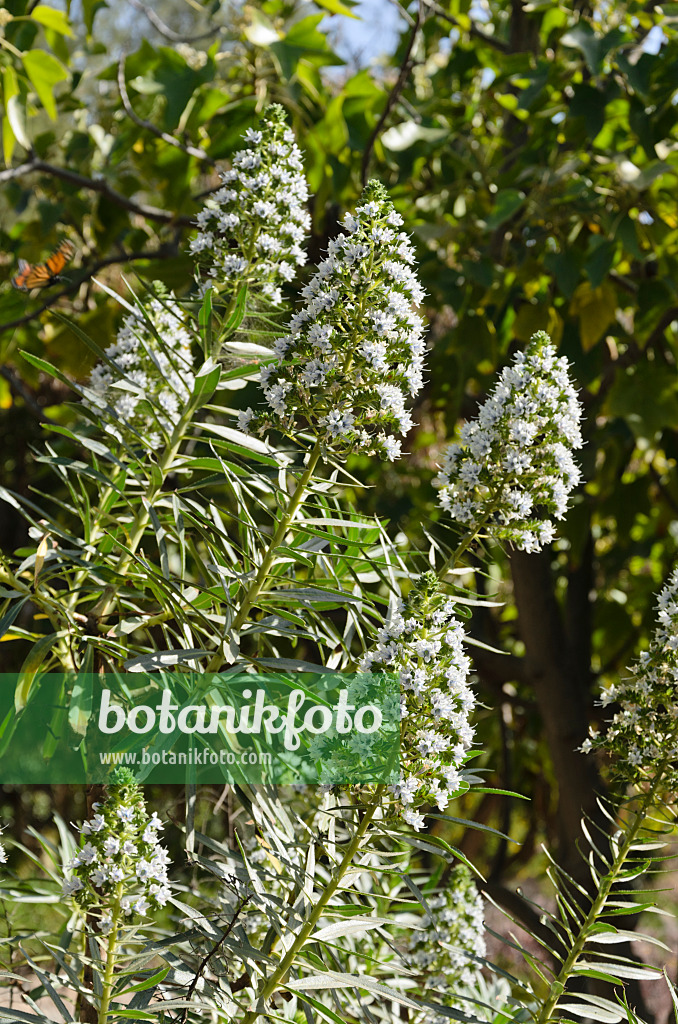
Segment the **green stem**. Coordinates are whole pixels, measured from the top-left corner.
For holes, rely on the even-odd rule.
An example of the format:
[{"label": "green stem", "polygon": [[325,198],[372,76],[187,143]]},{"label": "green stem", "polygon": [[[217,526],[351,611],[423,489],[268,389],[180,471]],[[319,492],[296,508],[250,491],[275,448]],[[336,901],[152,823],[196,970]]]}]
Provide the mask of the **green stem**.
[{"label": "green stem", "polygon": [[[144,534],[150,518],[150,508],[164,485],[165,480],[180,449],[186,429],[191,422],[196,409],[192,402],[179,421],[165,450],[157,465],[157,471],[154,475],[154,481],[150,486],[145,496],[146,502],[141,505],[134,518],[130,530],[130,539],[127,550],[120,555],[115,570],[118,575],[123,575],[130,563]],[[115,588],[109,586],[92,612],[102,618],[107,615],[114,600]]]},{"label": "green stem", "polygon": [[108,937],[105,968],[102,986],[102,991],[98,1019],[98,1024],[108,1024],[109,1010],[112,996],[118,940],[120,905],[122,889],[122,883],[119,883],[116,889],[116,894],[111,914],[113,925]]},{"label": "green stem", "polygon": [[[258,570],[247,591],[231,626],[232,632],[237,633],[245,621],[251,608],[256,601],[264,586],[278,547],[282,544],[289,527],[305,496],[307,488],[321,455],[321,444],[317,441],[310,454],[307,466],[300,478],[287,506],[270,541]],[[207,672],[216,672],[221,666],[223,652],[217,651],[207,666]]]},{"label": "green stem", "polygon": [[251,1024],[259,1018],[264,1011],[265,1003],[276,990],[280,982],[285,976],[293,964],[297,954],[309,938],[327,905],[340,885],[346,872],[360,848],[365,835],[377,809],[380,806],[384,785],[379,785],[375,792],[373,801],[369,804],[353,836],[335,873],[315,905],[311,914],[299,932],[294,942],[260,992],[257,1003],[261,1008],[248,1011],[243,1018],[242,1024]]},{"label": "green stem", "polygon": [[645,820],[649,808],[653,805],[655,794],[661,782],[663,772],[660,771],[651,787],[645,795],[639,809],[633,813],[634,817],[607,875],[602,878],[599,889],[584,920],[558,975],[552,983],[549,995],[538,1017],[534,1018],[536,1024],[549,1024],[560,999],[589,938],[593,927],[604,912],[610,893],[622,870],[629,853]]}]

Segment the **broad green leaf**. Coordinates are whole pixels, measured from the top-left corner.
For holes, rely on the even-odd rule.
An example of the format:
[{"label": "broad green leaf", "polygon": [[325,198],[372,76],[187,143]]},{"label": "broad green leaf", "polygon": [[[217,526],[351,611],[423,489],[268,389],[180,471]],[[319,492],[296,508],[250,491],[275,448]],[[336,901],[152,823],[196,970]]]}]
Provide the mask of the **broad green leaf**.
[{"label": "broad green leaf", "polygon": [[407,149],[419,142],[441,142],[449,137],[450,133],[448,128],[441,128],[425,127],[413,121],[407,121],[388,129],[381,137],[382,144],[392,152],[399,152]]},{"label": "broad green leaf", "polygon": [[9,99],[6,106],[6,118],[16,139],[25,149],[30,150],[32,144],[26,126],[26,112],[25,103],[17,93]]},{"label": "broad green leaf", "polygon": [[583,282],[575,291],[570,304],[569,314],[579,318],[581,342],[585,351],[589,351],[600,339],[609,325],[614,321],[618,305],[616,291],[613,285],[608,282],[603,282],[598,288],[593,288],[589,282]]},{"label": "broad green leaf", "polygon": [[321,7],[326,10],[335,15],[343,15],[354,19],[361,20],[340,0],[315,0],[317,6]]},{"label": "broad green leaf", "polygon": [[66,36],[72,36],[73,34],[67,19],[66,14],[62,11],[52,7],[40,4],[31,11],[31,17],[46,27]]},{"label": "broad green leaf", "polygon": [[21,55],[25,71],[51,120],[56,120],[57,113],[54,95],[54,87],[60,82],[69,79],[69,74],[61,63],[50,53],[40,50],[30,50]]},{"label": "broad green leaf", "polygon": [[499,227],[511,218],[521,207],[525,200],[524,194],[516,189],[508,188],[498,192],[496,196],[492,211],[487,218],[487,226],[490,230],[494,230]]}]

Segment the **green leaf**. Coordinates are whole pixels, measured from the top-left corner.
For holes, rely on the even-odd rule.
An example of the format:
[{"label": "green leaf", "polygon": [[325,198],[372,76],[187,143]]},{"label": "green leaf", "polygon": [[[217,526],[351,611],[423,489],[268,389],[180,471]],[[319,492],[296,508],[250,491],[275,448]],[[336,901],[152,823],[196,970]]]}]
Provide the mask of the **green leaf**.
[{"label": "green leaf", "polygon": [[21,55],[25,71],[51,120],[56,120],[57,112],[53,93],[55,85],[69,78],[69,74],[60,62],[51,54],[41,50],[30,50]]},{"label": "green leaf", "polygon": [[111,1012],[111,1016],[115,1017],[129,1019],[145,1021],[152,1021],[157,1022],[158,1018],[156,1014],[150,1014],[137,1009],[132,1010],[128,1009],[122,1009],[115,1006]]},{"label": "green leaf", "polygon": [[31,11],[31,17],[46,27],[66,36],[74,36],[64,12],[55,8],[43,5],[39,5]]},{"label": "green leaf", "polygon": [[577,26],[561,36],[560,43],[564,46],[578,49],[583,54],[590,71],[595,74],[598,70],[602,54],[601,40],[587,23],[581,22]]},{"label": "green leaf", "polygon": [[82,7],[85,25],[88,36],[92,36],[93,23],[95,15],[100,9],[104,9],[108,6],[105,0],[82,0]]},{"label": "green leaf", "polygon": [[41,637],[36,643],[23,662],[19,673],[15,690],[14,702],[16,713],[20,713],[25,707],[28,702],[36,674],[55,643],[66,634],[64,630]]},{"label": "green leaf", "polygon": [[645,941],[671,952],[671,949],[657,938],[636,932],[624,930],[616,930],[610,931],[598,932],[588,937],[587,942],[598,944],[614,944],[629,941]]},{"label": "green leaf", "polygon": [[658,432],[666,428],[672,428],[678,420],[678,383],[674,370],[661,363],[643,361],[624,372],[617,372],[605,404],[606,414],[623,418],[636,437],[652,437]]},{"label": "green leaf", "polygon": [[27,150],[31,150],[31,142],[26,127],[26,112],[25,103],[18,94],[12,96],[8,101],[6,107],[6,118],[17,141]]},{"label": "green leaf", "polygon": [[[68,713],[68,722],[74,733],[79,736],[85,736],[87,731],[87,725],[92,713],[93,693],[93,676],[91,672],[91,668],[83,667],[83,671],[79,673],[74,683]],[[93,648],[89,645],[87,655],[91,665],[93,658]]]},{"label": "green leaf", "polygon": [[617,1024],[625,1018],[621,1011],[613,1011],[592,1005],[587,1002],[581,1003],[569,1003],[567,1004],[559,1003],[557,1009],[559,1015],[563,1013],[571,1013],[583,1018],[596,1020],[602,1022],[602,1024]]},{"label": "green leaf", "polygon": [[6,165],[10,164],[16,141],[26,148],[28,140],[24,130],[25,116],[24,108],[18,100],[19,87],[16,73],[12,65],[8,64],[3,71],[3,101],[5,108],[5,117],[3,117],[3,154]]},{"label": "green leaf", "polygon": [[193,398],[198,400],[198,404],[202,406],[211,399],[219,383],[221,375],[221,364],[215,364],[214,359],[208,359],[198,372],[196,376],[192,394]]},{"label": "green leaf", "polygon": [[407,149],[419,142],[441,142],[450,136],[449,128],[441,128],[425,127],[413,121],[407,121],[388,129],[381,137],[382,144],[392,152],[399,152]]},{"label": "green leaf", "polygon": [[170,970],[170,966],[160,970],[155,974],[143,981],[124,989],[124,991],[117,994],[119,996],[133,992],[144,991],[161,983],[166,977]]},{"label": "green leaf", "polygon": [[0,620],[0,641],[9,631],[11,626],[17,617],[23,606],[30,597],[30,594],[11,603],[7,611]]},{"label": "green leaf", "polygon": [[518,190],[509,188],[501,191],[497,193],[492,211],[487,220],[487,226],[490,230],[494,230],[499,227],[512,217],[521,207],[525,199],[524,194]]},{"label": "green leaf", "polygon": [[600,971],[619,978],[636,979],[640,980],[645,979],[654,979],[661,973],[661,969],[649,966],[641,967],[633,966],[622,963],[617,963],[602,961],[579,961],[575,968],[576,973],[594,970],[595,971]]},{"label": "green leaf", "polygon": [[569,309],[570,314],[579,317],[581,342],[583,349],[587,352],[596,345],[614,319],[618,305],[616,291],[613,285],[607,281],[594,288],[588,281],[583,283],[575,290]]},{"label": "green leaf", "polygon": [[332,14],[341,15],[352,18],[352,19],[361,20],[358,16],[353,13],[341,0],[315,0],[317,6],[323,8]]},{"label": "green leaf", "polygon": [[246,303],[248,291],[247,284],[244,284],[238,293],[233,311],[223,329],[222,337],[225,337],[239,328],[245,315]]},{"label": "green leaf", "polygon": [[394,923],[390,918],[366,917],[354,917],[344,921],[339,921],[324,927],[311,935],[309,941],[333,940],[342,936],[358,934],[370,931],[382,925]]}]

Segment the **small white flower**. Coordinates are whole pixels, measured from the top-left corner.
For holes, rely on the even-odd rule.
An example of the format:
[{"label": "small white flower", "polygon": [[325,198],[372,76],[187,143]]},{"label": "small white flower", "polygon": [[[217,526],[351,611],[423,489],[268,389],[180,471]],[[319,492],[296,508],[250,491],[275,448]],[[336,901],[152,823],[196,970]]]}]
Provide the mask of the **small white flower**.
[{"label": "small white flower", "polygon": [[403,817],[404,821],[413,827],[416,831],[420,831],[425,825],[425,817],[418,812],[410,809],[403,810]]},{"label": "small white flower", "polygon": [[116,837],[112,836],[105,839],[103,843],[103,852],[107,857],[111,857],[117,854],[120,848],[120,840]]}]

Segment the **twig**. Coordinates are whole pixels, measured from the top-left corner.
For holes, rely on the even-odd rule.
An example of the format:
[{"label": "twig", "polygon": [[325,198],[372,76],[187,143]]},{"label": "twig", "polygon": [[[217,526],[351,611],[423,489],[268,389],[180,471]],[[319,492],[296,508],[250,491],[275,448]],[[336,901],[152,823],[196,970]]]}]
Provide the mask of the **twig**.
[{"label": "twig", "polygon": [[191,37],[185,37],[177,33],[164,23],[154,11],[138,0],[128,0],[129,3],[137,10],[145,15],[148,20],[156,29],[159,33],[169,40],[176,43],[184,43],[188,44],[202,40],[220,32],[220,28],[216,27]]},{"label": "twig", "polygon": [[48,174],[80,187],[100,193],[122,208],[151,220],[174,225],[193,226],[193,218],[186,216],[180,216],[169,211],[137,203],[115,190],[103,179],[88,178],[66,168],[56,166],[33,157],[30,161],[16,167],[0,172],[0,184],[33,172],[38,172]]},{"label": "twig", "polygon": [[213,167],[216,163],[203,149],[184,144],[170,134],[164,132],[152,123],[138,116],[132,106],[126,86],[125,73],[126,54],[123,54],[119,59],[117,80],[123,106],[130,119],[136,124],[167,143],[179,149],[186,154],[208,163]]},{"label": "twig", "polygon": [[98,261],[90,267],[73,282],[65,288],[54,294],[40,306],[33,311],[15,320],[0,324],[0,333],[18,327],[35,319],[48,309],[55,305],[61,298],[78,290],[82,283],[89,280],[102,269],[108,266],[133,262],[150,259],[162,259],[169,258],[176,254],[176,246],[164,245],[157,250],[149,251],[139,251],[105,258]]},{"label": "twig", "polygon": [[[251,892],[239,898],[232,918],[221,937],[208,953],[205,956],[201,962],[186,992],[186,1002],[189,1002],[194,993],[202,973],[211,959],[218,951],[234,927],[240,915],[247,904],[253,897],[253,893]],[[185,1007],[180,1017],[177,1018],[177,1024],[186,1024],[188,1016],[188,1007]]]},{"label": "twig", "polygon": [[422,0],[419,1],[410,36],[400,68],[398,78],[388,97],[386,104],[378,121],[368,140],[363,154],[361,175],[363,186],[367,184],[370,160],[375,143],[380,134],[387,119],[405,85],[414,64],[412,53],[414,46],[423,18]]},{"label": "twig", "polygon": [[461,31],[468,31],[471,37],[478,39],[502,53],[510,53],[509,45],[503,41],[485,32],[481,29],[473,22],[468,30],[463,27],[455,17],[451,15],[432,0],[419,0],[423,3],[438,16]]}]

